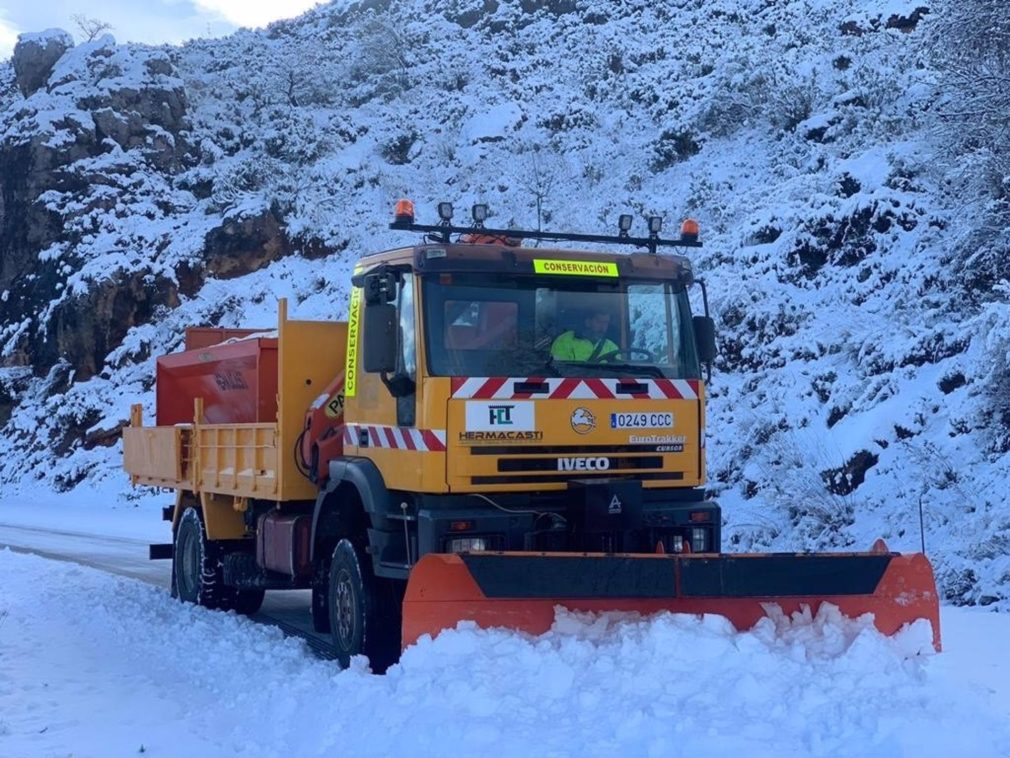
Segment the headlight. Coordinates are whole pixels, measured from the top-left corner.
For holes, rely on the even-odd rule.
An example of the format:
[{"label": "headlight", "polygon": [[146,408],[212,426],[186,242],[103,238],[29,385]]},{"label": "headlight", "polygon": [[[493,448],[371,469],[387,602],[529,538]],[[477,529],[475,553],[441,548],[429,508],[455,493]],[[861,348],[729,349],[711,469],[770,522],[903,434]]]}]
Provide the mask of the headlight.
[{"label": "headlight", "polygon": [[484,551],[488,548],[484,537],[458,537],[448,539],[446,543],[446,550],[451,553],[470,552]]},{"label": "headlight", "polygon": [[707,530],[703,528],[691,528],[691,548],[693,553],[701,553],[706,551],[707,547]]}]

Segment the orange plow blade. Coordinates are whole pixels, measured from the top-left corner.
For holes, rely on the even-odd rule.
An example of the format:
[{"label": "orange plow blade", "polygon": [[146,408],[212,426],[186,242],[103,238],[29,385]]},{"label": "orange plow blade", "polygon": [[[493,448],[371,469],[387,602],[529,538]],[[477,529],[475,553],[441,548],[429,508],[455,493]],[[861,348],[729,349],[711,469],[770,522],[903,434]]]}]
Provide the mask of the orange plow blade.
[{"label": "orange plow blade", "polygon": [[931,622],[934,648],[940,652],[939,602],[932,567],[924,555],[880,552],[825,554],[692,555],[527,553],[428,554],[413,567],[403,603],[402,641],[405,648],[427,633],[433,637],[461,621],[471,621],[483,628],[502,627],[538,635],[551,629],[555,605],[582,612],[611,612],[715,614],[726,617],[740,632],[751,628],[765,615],[767,605],[777,605],[788,615],[808,607],[815,615],[823,603],[833,604],[850,619],[872,612],[877,630],[892,636],[907,624],[923,618]]}]

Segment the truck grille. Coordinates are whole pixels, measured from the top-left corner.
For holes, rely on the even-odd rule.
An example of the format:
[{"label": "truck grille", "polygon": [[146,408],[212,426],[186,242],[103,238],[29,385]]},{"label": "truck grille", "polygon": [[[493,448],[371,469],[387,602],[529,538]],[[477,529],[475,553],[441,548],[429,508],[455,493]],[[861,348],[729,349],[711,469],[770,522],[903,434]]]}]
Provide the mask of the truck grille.
[{"label": "truck grille", "polygon": [[[575,457],[527,458],[503,458],[498,460],[496,469],[500,472],[529,472],[538,471],[565,473],[576,471],[606,471],[628,469],[654,469],[661,468],[663,464],[662,456],[655,455],[634,457],[592,456],[583,455]],[[590,461],[596,463],[598,467],[577,469],[568,465],[576,461]],[[605,468],[601,462],[606,461]]]},{"label": "truck grille", "polygon": [[[603,478],[619,476],[627,472],[607,470],[602,472],[586,471],[557,472],[549,474],[530,474],[499,476],[471,476],[471,483],[476,484],[550,483],[561,483],[576,479]],[[663,471],[663,472],[647,472],[634,474],[635,479],[643,481],[663,480],[670,481],[684,480],[684,472]]]},{"label": "truck grille", "polygon": [[[604,456],[620,453],[649,453],[654,446],[638,444],[636,445],[526,445],[484,446],[470,448],[470,454],[474,456],[483,456],[548,455],[568,455],[575,456],[598,455]],[[674,449],[666,452],[679,452]]]}]

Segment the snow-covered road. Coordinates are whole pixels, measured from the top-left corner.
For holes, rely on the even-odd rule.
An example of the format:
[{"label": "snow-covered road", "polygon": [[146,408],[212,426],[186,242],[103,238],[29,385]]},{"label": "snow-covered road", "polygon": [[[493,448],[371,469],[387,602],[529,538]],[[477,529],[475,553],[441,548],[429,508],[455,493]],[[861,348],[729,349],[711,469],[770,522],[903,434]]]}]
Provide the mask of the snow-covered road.
[{"label": "snow-covered road", "polygon": [[[148,544],[167,539],[168,525],[157,524],[157,512],[145,510],[140,514],[150,516],[148,524],[136,519],[130,529],[130,518],[118,523],[112,535],[101,533],[109,528],[108,517],[117,518],[115,511],[105,514],[106,518],[88,519],[87,511],[81,512],[70,507],[66,499],[58,498],[49,509],[40,510],[0,501],[0,549],[7,548],[18,553],[27,553],[52,560],[69,562],[136,579],[168,590],[171,582],[172,567],[170,561],[150,561],[147,554]],[[268,592],[262,610],[253,617],[258,623],[275,625],[288,633],[305,638],[321,657],[331,659],[328,636],[318,634],[313,630],[308,610],[311,602],[311,593],[307,591]],[[60,516],[74,528],[62,529],[53,525]],[[5,523],[4,515],[15,520],[16,524]],[[152,531],[149,524],[156,524],[160,528]],[[33,519],[42,524],[30,526]]]},{"label": "snow-covered road", "polygon": [[1004,647],[1010,628],[1008,617],[948,608],[944,615],[947,653],[914,657],[911,652],[928,647],[928,629],[914,630],[888,641],[866,626],[827,617],[793,624],[769,622],[750,634],[735,634],[721,619],[666,616],[644,621],[560,617],[553,632],[536,639],[499,631],[458,630],[417,644],[386,677],[371,676],[361,664],[345,672],[313,656],[302,642],[232,614],[214,613],[172,601],[161,588],[73,564],[0,550],[0,755],[16,758],[39,756],[225,756],[445,754],[550,755],[1010,755],[1010,687]]},{"label": "snow-covered road", "polygon": [[912,628],[894,640],[883,638],[867,623],[845,621],[826,614],[816,619],[767,621],[751,633],[737,634],[721,618],[662,615],[648,620],[560,615],[553,630],[540,638],[466,628],[421,641],[384,678],[371,675],[360,661],[347,672],[317,658],[302,641],[236,615],[210,612],[170,600],[162,582],[134,579],[146,539],[165,539],[147,520],[156,513],[116,515],[110,537],[93,534],[102,523],[77,521],[66,503],[42,511],[0,501],[0,532],[0,541],[35,541],[42,552],[87,559],[88,566],[0,549],[0,755],[5,758],[151,756],[414,755],[707,755],[1010,756],[1010,615],[955,608],[943,608],[944,654],[931,655],[928,627]]},{"label": "snow-covered road", "polygon": [[18,552],[28,552],[51,559],[67,561],[138,579],[168,589],[170,582],[170,566],[168,562],[155,562],[148,559],[148,541],[133,538],[97,535],[89,533],[7,524],[0,521],[0,547],[8,547]]}]

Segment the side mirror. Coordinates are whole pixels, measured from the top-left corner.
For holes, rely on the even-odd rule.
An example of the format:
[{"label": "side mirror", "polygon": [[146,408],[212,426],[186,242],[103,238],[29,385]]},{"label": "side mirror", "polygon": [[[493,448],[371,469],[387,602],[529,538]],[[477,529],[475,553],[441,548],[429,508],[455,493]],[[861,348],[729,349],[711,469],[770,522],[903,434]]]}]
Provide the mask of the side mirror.
[{"label": "side mirror", "polygon": [[397,275],[392,271],[379,272],[365,275],[363,283],[363,292],[365,303],[369,306],[377,304],[390,303],[395,300],[397,291]]},{"label": "side mirror", "polygon": [[705,364],[712,364],[717,354],[714,320],[710,317],[706,316],[693,316],[693,325],[698,352],[699,360]]},{"label": "side mirror", "polygon": [[389,303],[379,302],[370,304],[366,302],[364,325],[363,356],[364,371],[368,373],[389,373],[395,371],[397,362],[398,320],[395,306]]}]

